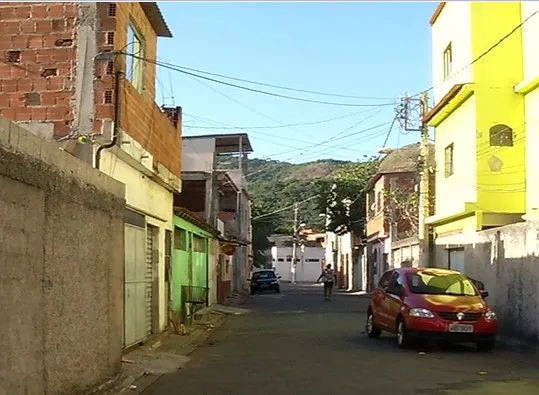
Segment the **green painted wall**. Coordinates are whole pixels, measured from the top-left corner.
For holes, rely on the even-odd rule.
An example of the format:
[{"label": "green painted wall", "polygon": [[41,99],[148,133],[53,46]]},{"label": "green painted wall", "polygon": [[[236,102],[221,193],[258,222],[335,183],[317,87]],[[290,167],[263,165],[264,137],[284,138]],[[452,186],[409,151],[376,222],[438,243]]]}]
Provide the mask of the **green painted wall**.
[{"label": "green painted wall", "polygon": [[[175,227],[173,244],[172,279],[172,309],[176,312],[180,312],[181,306],[181,286],[186,285],[204,287],[208,287],[208,264],[209,260],[208,253],[208,239],[214,239],[212,235],[193,224],[175,215],[173,221]],[[194,251],[197,249],[203,251]],[[197,242],[196,238],[200,238]]]}]

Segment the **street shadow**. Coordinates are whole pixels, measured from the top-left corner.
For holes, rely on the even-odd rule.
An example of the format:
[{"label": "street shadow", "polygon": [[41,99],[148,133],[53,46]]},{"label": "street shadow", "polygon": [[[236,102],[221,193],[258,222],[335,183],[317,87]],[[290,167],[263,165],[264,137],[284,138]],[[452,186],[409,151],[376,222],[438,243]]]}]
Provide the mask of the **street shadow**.
[{"label": "street shadow", "polygon": [[440,345],[435,342],[430,342],[427,344],[420,342],[410,348],[404,349],[399,349],[396,342],[395,335],[385,333],[379,338],[369,338],[364,331],[362,333],[352,337],[345,338],[344,341],[347,345],[359,349],[363,349],[385,353],[403,352],[406,353],[417,353],[442,354],[446,353],[451,354],[485,354],[478,350],[473,344],[463,343],[452,343],[445,345]]}]

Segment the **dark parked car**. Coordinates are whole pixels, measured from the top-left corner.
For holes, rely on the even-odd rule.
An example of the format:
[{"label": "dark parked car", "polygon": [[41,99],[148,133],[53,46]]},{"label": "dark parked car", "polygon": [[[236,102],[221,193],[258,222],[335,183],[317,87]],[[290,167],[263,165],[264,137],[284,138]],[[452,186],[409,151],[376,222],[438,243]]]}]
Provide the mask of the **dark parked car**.
[{"label": "dark parked car", "polygon": [[273,291],[279,293],[280,291],[280,287],[279,280],[282,276],[276,276],[275,272],[271,270],[262,270],[253,273],[252,278],[248,280],[251,282],[250,288],[251,294],[255,294],[256,292],[267,291]]}]

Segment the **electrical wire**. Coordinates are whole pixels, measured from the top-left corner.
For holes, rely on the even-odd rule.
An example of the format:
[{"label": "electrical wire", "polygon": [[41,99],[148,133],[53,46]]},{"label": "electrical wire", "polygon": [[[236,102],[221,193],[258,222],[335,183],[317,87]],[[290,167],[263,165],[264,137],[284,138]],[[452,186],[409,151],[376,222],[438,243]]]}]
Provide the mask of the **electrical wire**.
[{"label": "electrical wire", "polygon": [[200,79],[231,87],[265,95],[291,100],[310,103],[336,106],[351,107],[374,107],[391,106],[396,104],[396,101],[385,103],[369,104],[347,103],[332,102],[326,101],[313,100],[280,94],[247,87],[241,85],[230,83],[213,78],[208,77],[187,71],[181,69],[176,65],[171,65],[155,60],[149,59],[122,51],[120,53],[160,67],[169,69]]},{"label": "electrical wire", "polygon": [[186,66],[173,65],[166,62],[161,62],[164,64],[188,71],[212,76],[231,80],[256,85],[275,88],[279,89],[292,91],[301,93],[305,93],[324,96],[361,99],[366,100],[394,100],[394,98],[382,97],[369,97],[350,95],[337,94],[315,91],[306,90],[287,87],[265,83],[234,77],[229,76],[221,74],[209,72],[193,68],[185,67]]},{"label": "electrical wire", "polygon": [[[228,130],[241,129],[245,130],[262,129],[275,129],[289,127],[309,125],[316,125],[346,118],[348,118],[368,112],[369,112],[376,108],[371,108],[367,110],[364,110],[341,116],[317,121],[297,123],[279,125],[279,126],[274,125],[270,126],[237,126],[229,125],[229,127],[220,127],[190,126],[190,128],[197,129],[224,129]],[[225,125],[227,124],[217,121],[213,121],[216,123]],[[183,114],[187,116],[192,116],[188,112]]]},{"label": "electrical wire", "polygon": [[296,204],[301,204],[316,198],[320,196],[319,194],[316,194],[302,201],[297,202],[289,206],[276,210],[272,212],[260,215],[252,218],[252,220],[256,220],[262,218],[279,213],[295,207]]}]

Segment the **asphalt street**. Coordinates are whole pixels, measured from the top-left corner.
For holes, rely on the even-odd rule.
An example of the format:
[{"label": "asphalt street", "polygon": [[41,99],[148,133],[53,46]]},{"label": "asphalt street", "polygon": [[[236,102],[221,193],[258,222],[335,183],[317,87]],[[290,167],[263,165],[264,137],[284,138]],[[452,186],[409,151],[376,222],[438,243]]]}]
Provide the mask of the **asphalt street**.
[{"label": "asphalt street", "polygon": [[232,317],[200,348],[191,355],[192,360],[181,370],[164,376],[143,391],[142,395],[184,395],[319,394],[330,395],[344,394],[365,395],[376,394],[491,395],[504,394],[539,395],[539,357],[531,353],[500,347],[489,353],[478,352],[475,347],[455,346],[444,350],[432,346],[425,350],[399,350],[393,335],[385,334],[379,339],[369,339],[364,333],[368,297],[351,294],[336,294],[331,301],[324,301],[321,287],[309,285],[283,285],[282,294],[253,295],[245,306],[250,313]]}]

